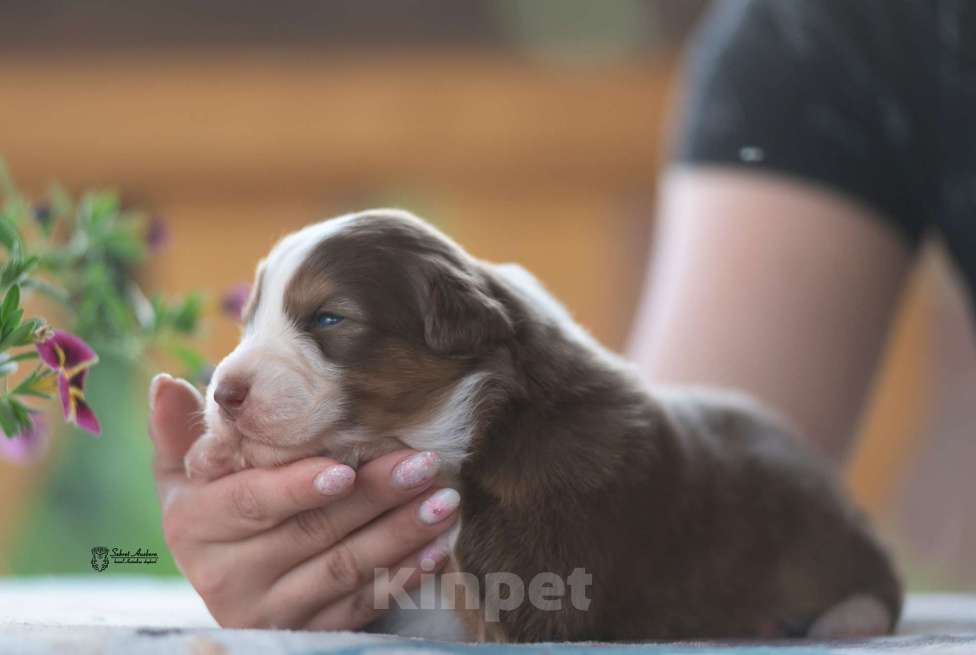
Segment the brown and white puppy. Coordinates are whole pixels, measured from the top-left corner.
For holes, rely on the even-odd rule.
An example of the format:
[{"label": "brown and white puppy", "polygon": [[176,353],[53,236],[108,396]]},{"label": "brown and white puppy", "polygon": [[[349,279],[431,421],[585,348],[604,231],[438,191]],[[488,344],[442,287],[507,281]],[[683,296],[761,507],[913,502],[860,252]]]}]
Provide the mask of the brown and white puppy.
[{"label": "brown and white puppy", "polygon": [[[557,610],[524,603],[488,625],[483,613],[468,621],[469,637],[507,641],[578,640],[614,641],[870,634],[891,631],[900,613],[901,589],[889,562],[862,515],[847,502],[827,466],[801,444],[780,421],[743,397],[704,390],[647,389],[628,365],[598,345],[534,279],[520,267],[479,262],[433,228],[403,211],[375,210],[318,223],[282,239],[259,266],[241,343],[218,367],[207,395],[207,432],[186,457],[190,475],[213,478],[241,468],[273,466],[311,455],[328,455],[353,465],[402,446],[438,452],[462,496],[460,528],[454,547],[454,566],[481,579],[494,572],[514,573],[527,583],[540,571],[567,577],[580,567],[592,576],[586,610],[567,602]],[[499,604],[482,585],[482,608]]]}]

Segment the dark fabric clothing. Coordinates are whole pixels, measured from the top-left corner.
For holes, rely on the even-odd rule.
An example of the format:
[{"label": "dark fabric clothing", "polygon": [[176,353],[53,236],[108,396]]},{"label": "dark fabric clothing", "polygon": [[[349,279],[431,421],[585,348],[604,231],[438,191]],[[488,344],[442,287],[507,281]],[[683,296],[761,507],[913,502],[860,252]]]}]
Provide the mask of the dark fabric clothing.
[{"label": "dark fabric clothing", "polygon": [[976,0],[719,0],[704,21],[689,53],[681,129],[674,154],[676,162],[746,166],[799,177],[851,196],[879,211],[913,245],[927,229],[941,233],[972,291],[976,288]]}]

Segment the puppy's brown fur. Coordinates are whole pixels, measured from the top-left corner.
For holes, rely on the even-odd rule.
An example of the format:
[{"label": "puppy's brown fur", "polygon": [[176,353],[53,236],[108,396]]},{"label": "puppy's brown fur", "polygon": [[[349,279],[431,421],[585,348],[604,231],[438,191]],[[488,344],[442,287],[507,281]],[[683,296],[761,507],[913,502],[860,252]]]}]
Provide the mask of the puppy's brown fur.
[{"label": "puppy's brown fur", "polygon": [[[363,215],[315,245],[288,284],[282,305],[289,319],[340,374],[340,420],[306,450],[340,456],[332,436],[347,431],[362,435],[349,459],[355,461],[413,443],[398,434],[411,427],[422,429],[461,381],[480,375],[476,400],[470,404],[470,441],[456,477],[462,497],[461,526],[454,553],[456,566],[482,579],[491,572],[512,572],[527,582],[542,571],[567,577],[580,567],[592,575],[589,609],[581,611],[566,601],[558,611],[536,609],[530,603],[501,614],[500,622],[473,626],[483,638],[502,641],[687,639],[803,635],[825,612],[852,597],[874,597],[888,614],[883,630],[891,630],[900,612],[901,590],[887,558],[861,514],[846,500],[828,467],[779,421],[746,400],[714,392],[649,390],[626,365],[581,334],[508,269],[472,259],[446,238],[415,220],[380,212]],[[320,330],[312,321],[325,304],[348,317],[336,329]]]}]

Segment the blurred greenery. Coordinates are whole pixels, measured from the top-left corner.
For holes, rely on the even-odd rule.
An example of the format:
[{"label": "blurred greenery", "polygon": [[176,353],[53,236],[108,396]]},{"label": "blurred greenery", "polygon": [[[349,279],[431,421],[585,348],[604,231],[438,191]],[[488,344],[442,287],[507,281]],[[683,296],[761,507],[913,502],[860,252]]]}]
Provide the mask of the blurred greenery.
[{"label": "blurred greenery", "polygon": [[[9,572],[15,575],[174,575],[178,573],[163,540],[151,469],[151,445],[147,435],[148,408],[146,400],[147,376],[128,360],[117,356],[104,357],[90,375],[89,390],[91,401],[102,422],[103,434],[100,439],[92,439],[74,427],[66,426],[58,433],[47,478],[38,493],[29,499],[19,537],[11,550]],[[117,547],[134,551],[138,548],[152,550],[161,556],[157,565],[111,565],[103,572],[97,573],[90,567],[91,548],[96,546]]]},{"label": "blurred greenery", "polygon": [[[7,256],[1,263],[11,289],[0,306],[0,335],[7,316],[19,317],[20,294],[46,299],[47,304],[29,306],[47,308],[57,318],[50,323],[63,326],[89,343],[99,355],[99,363],[88,370],[86,397],[102,424],[101,438],[92,438],[68,424],[57,428],[50,460],[35,469],[47,474],[30,497],[16,499],[26,503],[7,564],[11,574],[93,574],[91,548],[98,546],[134,551],[140,548],[160,554],[159,564],[114,566],[97,575],[126,574],[172,575],[177,571],[164,546],[151,472],[146,393],[154,355],[164,355],[183,363],[184,375],[192,380],[207,369],[207,363],[193,347],[204,300],[196,293],[168,300],[161,295],[146,296],[138,277],[148,258],[160,254],[166,226],[161,219],[124,207],[117,192],[102,190],[85,191],[76,199],[57,185],[41,200],[31,200],[16,187],[0,159],[0,238]],[[32,263],[19,273],[21,260]]]}]

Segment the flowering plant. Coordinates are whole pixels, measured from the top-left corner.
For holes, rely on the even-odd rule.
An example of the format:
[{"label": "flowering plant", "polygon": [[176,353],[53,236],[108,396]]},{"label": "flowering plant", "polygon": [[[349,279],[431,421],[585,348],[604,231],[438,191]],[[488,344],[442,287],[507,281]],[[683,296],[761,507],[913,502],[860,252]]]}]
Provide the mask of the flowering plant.
[{"label": "flowering plant", "polygon": [[[149,254],[159,250],[165,243],[165,222],[122,207],[117,194],[105,191],[86,192],[76,200],[57,186],[41,202],[32,202],[16,188],[0,160],[0,328],[0,427],[7,439],[0,438],[0,455],[21,459],[39,451],[35,443],[46,438],[45,424],[36,403],[58,397],[65,420],[97,436],[101,426],[85,395],[86,379],[99,358],[95,350],[137,361],[151,344],[182,360],[192,374],[202,370],[206,362],[187,344],[198,328],[202,297],[195,293],[169,302],[161,296],[147,298],[137,280],[138,270]],[[47,309],[58,318],[51,322],[36,312]],[[55,329],[55,323],[69,329]]]}]

